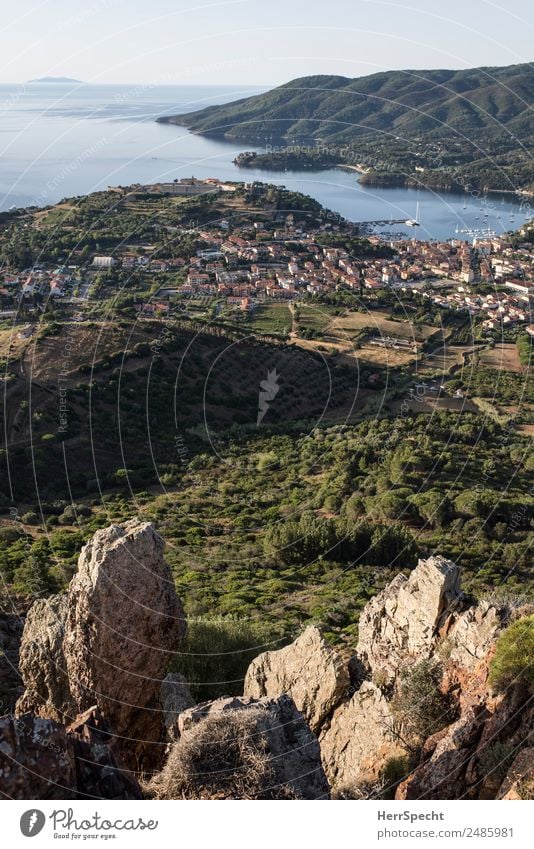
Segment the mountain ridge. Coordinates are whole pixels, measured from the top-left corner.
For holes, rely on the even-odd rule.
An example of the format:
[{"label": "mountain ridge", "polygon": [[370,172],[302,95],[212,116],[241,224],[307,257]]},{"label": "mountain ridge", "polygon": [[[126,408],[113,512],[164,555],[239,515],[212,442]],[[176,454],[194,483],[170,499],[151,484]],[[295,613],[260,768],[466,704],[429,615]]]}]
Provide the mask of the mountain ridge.
[{"label": "mountain ridge", "polygon": [[501,133],[503,129],[524,134],[532,131],[531,105],[534,93],[534,67],[528,64],[499,67],[490,66],[461,70],[448,69],[387,71],[353,79],[337,75],[317,75],[298,78],[264,93],[219,106],[211,106],[192,113],[160,117],[157,121],[185,126],[195,133],[247,140],[265,141],[265,135],[286,139],[304,137],[347,144],[374,133],[394,133],[412,137],[420,133],[442,133],[444,127],[456,134],[487,129]]}]

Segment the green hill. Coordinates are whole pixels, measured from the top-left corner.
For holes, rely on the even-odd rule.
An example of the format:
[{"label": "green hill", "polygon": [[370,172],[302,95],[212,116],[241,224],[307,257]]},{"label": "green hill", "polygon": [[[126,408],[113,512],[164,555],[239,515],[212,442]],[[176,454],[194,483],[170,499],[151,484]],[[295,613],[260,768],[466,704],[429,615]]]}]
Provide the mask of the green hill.
[{"label": "green hill", "polygon": [[270,137],[289,140],[313,139],[338,143],[350,143],[380,133],[408,138],[421,135],[465,134],[471,136],[485,131],[502,136],[513,134],[514,142],[532,133],[532,104],[534,89],[534,68],[528,64],[503,67],[491,67],[462,70],[410,70],[379,73],[355,79],[338,76],[314,76],[297,79],[265,93],[220,106],[212,106],[189,114],[165,117],[158,120],[185,126],[196,133],[264,143]]}]

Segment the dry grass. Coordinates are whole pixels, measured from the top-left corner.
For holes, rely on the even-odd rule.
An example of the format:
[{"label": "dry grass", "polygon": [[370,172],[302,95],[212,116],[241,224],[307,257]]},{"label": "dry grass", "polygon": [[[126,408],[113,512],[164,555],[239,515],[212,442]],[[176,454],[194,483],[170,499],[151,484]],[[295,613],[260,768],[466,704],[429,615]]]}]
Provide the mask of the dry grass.
[{"label": "dry grass", "polygon": [[164,769],[144,789],[150,798],[169,800],[174,799],[283,799],[296,798],[294,792],[286,785],[279,785],[268,749],[267,735],[264,730],[266,717],[264,709],[250,709],[243,710],[230,710],[223,713],[208,716],[186,731],[173,746]]},{"label": "dry grass", "polygon": [[509,371],[517,373],[521,373],[523,370],[515,343],[497,343],[494,348],[485,350],[480,353],[480,364],[483,366],[496,369],[500,371]]},{"label": "dry grass", "polygon": [[341,338],[349,338],[364,328],[369,327],[383,335],[388,335],[408,339],[412,341],[421,341],[436,333],[436,328],[428,325],[415,325],[409,321],[397,321],[390,319],[388,313],[377,310],[363,312],[351,312],[343,316],[333,318],[326,328],[325,333],[335,335]]}]

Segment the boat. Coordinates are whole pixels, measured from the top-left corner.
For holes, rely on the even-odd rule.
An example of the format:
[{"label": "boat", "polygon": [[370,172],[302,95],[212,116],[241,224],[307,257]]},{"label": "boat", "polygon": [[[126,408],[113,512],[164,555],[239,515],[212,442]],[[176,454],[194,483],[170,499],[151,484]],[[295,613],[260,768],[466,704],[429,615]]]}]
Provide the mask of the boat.
[{"label": "boat", "polygon": [[415,218],[410,218],[406,219],[405,224],[410,227],[415,227],[420,226],[419,215],[419,202],[417,202],[416,210],[416,214]]}]

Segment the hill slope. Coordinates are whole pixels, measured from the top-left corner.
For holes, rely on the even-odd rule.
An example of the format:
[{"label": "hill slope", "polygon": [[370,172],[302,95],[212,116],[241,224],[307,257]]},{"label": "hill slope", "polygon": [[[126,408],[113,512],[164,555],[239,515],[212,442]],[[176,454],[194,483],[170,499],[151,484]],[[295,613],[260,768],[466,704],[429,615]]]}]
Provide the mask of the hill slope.
[{"label": "hill slope", "polygon": [[409,138],[428,133],[438,136],[448,133],[472,135],[483,131],[522,138],[532,133],[532,104],[534,89],[534,68],[527,64],[504,67],[490,67],[465,70],[410,70],[379,73],[355,79],[338,76],[314,76],[297,79],[265,93],[220,106],[212,106],[190,114],[159,118],[163,122],[177,123],[201,134],[264,142],[267,137],[294,139],[309,138],[348,143],[373,135],[377,132]]}]

